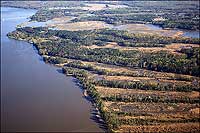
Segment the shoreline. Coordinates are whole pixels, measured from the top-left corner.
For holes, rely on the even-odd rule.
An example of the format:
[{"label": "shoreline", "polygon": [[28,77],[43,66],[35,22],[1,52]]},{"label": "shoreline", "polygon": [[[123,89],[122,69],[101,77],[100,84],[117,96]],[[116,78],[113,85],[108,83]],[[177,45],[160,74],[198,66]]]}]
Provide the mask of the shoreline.
[{"label": "shoreline", "polygon": [[[88,86],[84,86],[84,82],[81,82],[83,81],[74,75],[72,74],[66,74],[62,69],[62,74],[66,75],[64,76],[69,76],[75,78],[78,82],[78,84],[81,84],[77,86],[79,86],[82,91],[82,95],[84,98],[85,99],[90,102],[90,104],[94,109],[96,113],[97,114],[92,114],[98,119],[94,122],[96,123],[100,126],[102,126],[104,127],[100,129],[107,131],[106,132],[109,130],[108,129],[107,124],[106,124],[104,119],[102,118],[102,114],[100,112],[101,109],[99,109],[100,107],[96,101],[95,103],[95,99],[90,96],[92,95],[88,94]],[[30,44],[36,48],[37,52],[37,54],[41,56],[43,60],[43,61],[45,64],[49,64],[54,66],[56,67],[63,68],[63,66],[59,66],[56,64],[47,62],[43,59],[46,57],[50,57],[48,55],[44,55],[40,53],[40,50],[37,44],[36,43],[25,40],[14,38],[10,36],[9,37],[7,33],[7,37],[15,40],[20,41],[26,42]],[[76,83],[77,82],[73,81],[74,82]],[[91,93],[90,91],[89,93]]]},{"label": "shoreline", "polygon": [[[76,67],[72,67],[65,65],[67,66],[62,67],[61,65],[62,71],[66,76],[72,76],[76,78],[79,84],[81,84],[81,89],[83,90],[83,94],[81,95],[85,96],[89,95],[91,97],[84,97],[88,100],[96,107],[96,111],[94,112],[101,112],[95,115],[99,116],[98,117],[98,121],[102,123],[102,122],[107,124],[108,128],[108,131],[115,131],[116,125],[117,124],[115,120],[116,119],[115,114],[110,113],[112,112],[107,111],[107,109],[103,102],[104,102],[102,98],[101,100],[100,92],[99,94],[96,87],[95,88],[95,83],[89,78],[90,76],[90,74],[86,71],[83,69],[77,69]],[[54,65],[56,65],[56,63],[52,63],[52,61],[51,60],[49,63],[48,58],[54,57],[53,55],[51,56],[47,55],[43,50],[43,53],[40,49],[40,41],[42,40],[35,40],[35,37],[33,36],[28,36],[24,38],[23,31],[21,34],[18,30],[17,34],[8,34],[8,37],[10,37],[14,39],[19,40],[25,41],[34,45],[36,48],[38,52],[43,58],[44,62],[47,63]],[[45,57],[47,57],[47,61],[46,59],[44,60]],[[115,81],[115,80],[116,79],[112,80]],[[104,121],[104,122],[102,121],[103,119]],[[23,39],[20,39],[21,38]]]},{"label": "shoreline", "polygon": [[[50,38],[49,36],[41,37],[40,35],[41,31],[39,34],[37,31],[35,32],[33,28],[32,29],[27,27],[28,28],[24,31],[26,32],[20,32],[21,30],[23,31],[23,28],[19,31],[11,33],[12,34],[7,34],[7,36],[16,40],[21,40],[29,43],[33,45],[37,50],[37,54],[39,54],[42,58],[45,63],[57,66],[60,66],[62,69],[62,73],[68,76],[74,77],[77,80],[73,82],[77,82],[80,87],[82,91],[82,96],[92,104],[92,108],[93,106],[96,110],[94,111],[99,113],[96,114],[96,118],[98,118],[99,123],[95,121],[96,123],[105,124],[107,129],[106,131],[117,131],[116,129],[118,122],[120,122],[118,117],[115,113],[118,111],[122,111],[120,109],[116,110],[115,109],[116,108],[116,106],[113,111],[112,109],[111,103],[109,107],[109,103],[110,101],[117,104],[118,107],[118,104],[122,104],[123,101],[124,107],[127,107],[124,105],[129,103],[128,102],[136,104],[135,101],[135,100],[131,94],[130,98],[124,99],[123,99],[119,93],[119,97],[115,95],[105,95],[105,97],[101,98],[101,93],[98,92],[98,88],[97,85],[105,87],[118,88],[127,89],[128,86],[129,88],[130,89],[147,89],[147,91],[149,86],[151,92],[154,89],[159,91],[164,89],[165,92],[169,91],[173,91],[177,92],[178,91],[182,92],[189,90],[187,91],[194,90],[192,91],[197,91],[197,89],[190,86],[188,87],[185,82],[177,82],[177,86],[175,81],[177,81],[180,79],[174,79],[174,81],[167,79],[167,76],[164,75],[162,78],[156,77],[155,79],[158,81],[154,82],[154,78],[150,79],[151,78],[144,78],[144,77],[148,77],[150,75],[146,76],[142,76],[143,78],[141,78],[136,81],[134,79],[136,79],[135,77],[130,78],[132,76],[128,75],[124,75],[120,73],[120,75],[118,72],[118,75],[111,75],[115,72],[109,71],[111,72],[103,71],[97,71],[101,69],[95,69],[95,65],[94,64],[91,68],[91,64],[87,66],[88,65],[80,64],[82,63],[81,61],[86,61],[87,58],[83,58],[79,59],[82,60],[79,62],[74,62],[71,64],[68,62],[66,62],[66,65],[63,63],[65,65],[61,66],[61,64],[62,63],[55,63],[56,61],[59,62],[64,62],[65,60],[66,59],[64,59],[60,61],[61,58],[73,59],[80,58],[79,55],[74,56],[73,54],[66,56],[69,55],[62,51],[67,49],[66,48],[70,49],[70,48],[68,47],[63,47],[61,52],[61,54],[53,51],[49,50],[49,48],[55,48],[56,50],[58,49],[54,47],[58,47],[59,49],[59,45],[62,44],[63,44],[61,39],[66,39],[66,37],[69,41],[71,38],[67,38],[69,33],[72,33],[72,39],[77,39],[76,36],[74,37],[75,34],[71,32],[67,32],[64,34],[65,30],[62,34],[59,35],[64,35],[64,37],[56,36],[59,33],[53,34],[51,35],[55,35]],[[90,71],[92,71],[96,74],[100,74],[97,72],[99,72],[103,75],[102,78],[104,80],[99,80],[103,82],[96,82],[92,80]],[[174,41],[176,41],[179,39],[183,39],[182,42],[183,40],[188,38],[179,37],[180,34],[184,34],[182,32],[178,32],[176,37],[175,35],[174,37]],[[154,101],[156,98],[149,96],[148,99],[139,99],[139,102],[141,102],[140,100],[144,100],[142,101],[145,105],[145,103],[150,101],[154,99]],[[167,72],[167,71],[166,70],[164,71],[157,70],[157,67],[155,62],[155,68],[156,68],[155,70],[153,66],[152,68],[154,69],[149,71],[152,71],[152,74],[156,74],[153,72]],[[168,86],[163,86],[167,88],[163,88],[162,83],[166,83],[168,85],[168,82],[172,82],[174,83],[173,89],[171,86],[170,87],[171,83],[169,83],[170,85]],[[139,81],[148,81],[153,83],[151,87],[151,85],[143,84],[146,86],[143,86],[142,82]],[[177,100],[179,103],[177,103],[177,105],[180,103],[185,102],[188,103],[187,99],[182,101],[178,101],[179,100],[182,100],[180,99],[176,100],[175,98],[176,104]],[[148,62],[144,62],[141,66],[142,68],[140,69],[145,69],[147,65],[145,64]],[[134,123],[134,121],[128,121],[124,120],[122,122],[127,123],[131,125],[131,123]],[[50,46],[46,44],[49,42],[43,44],[43,41],[50,41],[52,42]],[[171,108],[166,108],[166,110],[171,109],[172,111],[175,107],[168,106]],[[173,69],[169,71],[168,72],[170,72],[177,74],[177,72],[176,71],[172,71]],[[193,49],[193,47],[183,47],[183,49],[184,51],[184,48]],[[178,86],[178,83],[184,83],[183,86]],[[144,57],[146,52],[143,49],[142,51]],[[176,61],[177,58],[173,57],[173,58],[170,57],[169,59],[173,59]],[[136,88],[134,88],[134,86],[135,84],[132,84],[134,82],[134,83],[136,82],[137,83]],[[48,30],[45,30],[41,32],[43,32],[47,33],[48,36]],[[112,52],[117,52],[117,49],[116,51],[111,51],[112,47],[109,49],[111,53]],[[58,45],[56,44],[59,44],[54,42],[56,41],[60,41],[60,44]],[[80,43],[77,41],[74,43],[74,42],[71,44],[78,44]],[[125,84],[126,82],[131,84],[129,84],[131,87]],[[55,56],[59,57],[52,60],[50,59],[55,57],[57,57]],[[199,43],[200,42],[196,40],[194,44],[197,43]],[[94,50],[89,48],[90,52],[94,52],[92,51]],[[81,40],[81,33],[78,39]],[[96,59],[97,60],[93,60],[93,62],[98,61],[96,62],[100,61]],[[99,54],[98,51],[95,51],[97,55]],[[116,66],[117,66],[117,63],[111,65]],[[169,101],[169,103],[173,103],[174,101],[172,100],[173,101]],[[133,39],[131,37],[133,36],[130,36],[129,40]],[[105,60],[104,62],[102,62],[100,63],[106,64]],[[168,59],[168,57],[166,56],[167,57],[161,59]],[[179,72],[182,74],[180,75],[185,74],[185,73]],[[129,96],[126,92],[126,96],[128,97]],[[194,99],[193,103],[197,102]],[[151,45],[147,46],[145,47],[151,47]],[[124,65],[122,65],[122,67],[126,66],[126,64]],[[74,63],[77,65],[73,66],[73,64]],[[130,120],[133,120],[135,119],[131,119],[131,117],[130,116]],[[113,55],[111,57],[115,55],[115,53],[113,53]],[[124,55],[123,57],[120,59],[124,59]],[[183,87],[181,89],[177,87]],[[167,101],[163,101],[164,104]],[[82,47],[78,45],[80,48],[81,49]],[[34,37],[32,34],[32,33],[35,35]],[[186,73],[187,75],[191,75],[187,73]],[[183,88],[185,87],[187,87],[187,89]],[[139,121],[142,123],[143,123],[143,121]],[[141,47],[144,47],[142,44]],[[102,48],[100,45],[99,48]],[[71,49],[73,52],[74,49]],[[111,111],[108,109],[111,108]],[[176,38],[177,36],[177,40],[175,40]],[[148,43],[146,44],[150,44],[152,43]],[[135,47],[134,45],[131,47]],[[153,48],[156,46],[152,46]],[[181,51],[182,50],[179,50],[180,53]],[[107,52],[103,51],[101,52],[105,52],[105,53]],[[123,50],[122,53],[124,52],[125,55],[125,53]],[[160,53],[162,54],[162,50]],[[104,59],[108,59],[110,58],[106,58]],[[162,64],[163,60],[162,62],[159,64]],[[93,78],[95,79],[95,75]],[[190,83],[190,81],[186,82]],[[159,101],[159,97],[157,100]],[[106,106],[106,102],[108,103]],[[188,119],[186,118],[184,117],[184,119]],[[194,119],[195,121],[196,123],[196,119]],[[119,127],[121,126],[120,123],[119,126]],[[181,55],[178,56],[182,57]],[[128,116],[127,114],[124,115]],[[93,36],[90,37],[93,38]],[[116,41],[118,40],[116,39],[115,39]],[[137,41],[140,42],[140,40]],[[170,42],[170,40],[167,41]],[[174,51],[177,52],[179,52],[178,51]],[[151,55],[148,56],[151,57]],[[108,63],[107,61],[108,65],[110,62]],[[178,66],[177,69],[179,69]],[[138,73],[141,74],[141,72]],[[128,78],[129,78],[129,80],[127,80]],[[95,80],[98,81],[98,80],[99,79]],[[150,36],[153,37],[155,36]],[[171,38],[173,39],[172,36]],[[163,40],[164,41],[165,37]],[[129,39],[124,39],[127,40]],[[64,42],[67,43],[69,42]],[[132,44],[131,41],[130,43]],[[84,43],[83,46],[85,45]],[[130,53],[132,52],[131,50]],[[102,58],[104,57],[103,55]],[[133,65],[135,64],[130,64]],[[107,66],[102,66],[105,67]],[[136,75],[131,75],[134,76]],[[134,81],[132,82],[132,80],[131,79]],[[114,81],[116,82],[111,82]],[[156,83],[159,82],[158,84]],[[171,98],[167,99],[168,100]],[[130,107],[132,106],[131,104]],[[164,106],[163,108],[165,109]],[[140,120],[142,119],[137,119]],[[48,28],[47,26],[46,28]],[[84,32],[86,32],[85,30]],[[95,33],[94,35],[96,35]],[[104,35],[103,33],[102,35]],[[185,41],[187,41],[186,39]],[[155,44],[157,44],[156,42]],[[167,43],[166,45],[168,45]],[[127,47],[126,45],[125,47]],[[168,46],[167,48],[169,48]],[[50,51],[50,55],[49,53]],[[86,53],[85,55],[87,55]],[[159,54],[158,56],[160,56]],[[125,57],[127,57],[126,55]],[[130,56],[129,58],[131,58]],[[155,58],[154,60],[156,60]],[[176,68],[175,66],[174,68]],[[110,80],[109,78],[110,76]],[[163,81],[162,79],[163,77]],[[182,79],[180,80],[182,81]],[[121,102],[120,100],[121,98]],[[152,108],[151,110],[153,110]],[[192,42],[192,39],[191,40]],[[55,46],[52,46],[53,45]],[[43,47],[45,48],[42,48]],[[156,56],[156,53],[155,54]],[[138,75],[136,76],[137,77]],[[139,75],[140,76],[142,75]],[[137,102],[137,99],[136,100]],[[198,102],[198,99],[197,100]],[[148,101],[145,101],[146,100]],[[154,102],[156,103],[155,101]],[[191,106],[192,108],[192,105]],[[122,112],[123,114],[123,111]]]},{"label": "shoreline", "polygon": [[34,8],[28,7],[24,7],[12,5],[1,5],[1,7],[8,8],[14,8],[27,9],[35,10],[39,10],[41,8]]}]

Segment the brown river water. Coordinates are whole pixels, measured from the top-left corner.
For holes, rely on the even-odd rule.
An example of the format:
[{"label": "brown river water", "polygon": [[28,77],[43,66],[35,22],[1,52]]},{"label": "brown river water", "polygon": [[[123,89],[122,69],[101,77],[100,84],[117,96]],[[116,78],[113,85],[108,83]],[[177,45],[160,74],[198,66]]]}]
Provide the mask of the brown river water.
[{"label": "brown river water", "polygon": [[25,42],[9,39],[5,34],[14,30],[16,25],[26,21],[28,17],[34,14],[36,10],[13,8],[5,7],[1,7],[1,132],[32,131],[55,131],[82,132],[104,132],[103,126],[97,123],[94,116],[95,111],[91,103],[84,98],[81,89],[77,84],[75,79],[71,77],[67,77],[63,74],[59,72],[59,68],[43,62],[42,57],[38,55],[37,51],[34,46]]}]

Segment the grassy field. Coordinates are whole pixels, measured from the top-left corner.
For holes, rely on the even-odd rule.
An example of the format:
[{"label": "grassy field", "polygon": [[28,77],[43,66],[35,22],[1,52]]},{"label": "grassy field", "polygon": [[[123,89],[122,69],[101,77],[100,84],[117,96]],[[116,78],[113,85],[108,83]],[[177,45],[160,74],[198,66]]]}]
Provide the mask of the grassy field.
[{"label": "grassy field", "polygon": [[[59,23],[51,23],[47,25],[50,27],[51,27],[61,30],[77,31],[82,30],[92,30],[96,29],[109,28],[109,25],[103,22],[99,21],[94,21],[82,22],[66,23],[66,21],[59,21]],[[52,20],[55,21],[55,20],[56,19]],[[56,22],[58,20],[57,18]]]}]

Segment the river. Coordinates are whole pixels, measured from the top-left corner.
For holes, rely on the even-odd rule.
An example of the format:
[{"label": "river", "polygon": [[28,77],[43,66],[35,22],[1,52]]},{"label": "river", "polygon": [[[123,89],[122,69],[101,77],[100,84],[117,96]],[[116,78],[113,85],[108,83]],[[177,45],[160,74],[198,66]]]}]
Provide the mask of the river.
[{"label": "river", "polygon": [[83,98],[81,90],[77,85],[74,78],[65,76],[64,74],[60,73],[58,68],[49,64],[45,64],[34,46],[25,42],[10,39],[5,35],[9,32],[15,30],[15,26],[23,22],[27,21],[27,17],[28,17],[36,12],[36,10],[4,7],[1,7],[1,78],[1,127],[1,131],[15,132],[20,131],[57,131],[79,132],[83,131],[88,132],[99,132],[104,130],[96,123],[92,115],[94,110],[90,102]]}]

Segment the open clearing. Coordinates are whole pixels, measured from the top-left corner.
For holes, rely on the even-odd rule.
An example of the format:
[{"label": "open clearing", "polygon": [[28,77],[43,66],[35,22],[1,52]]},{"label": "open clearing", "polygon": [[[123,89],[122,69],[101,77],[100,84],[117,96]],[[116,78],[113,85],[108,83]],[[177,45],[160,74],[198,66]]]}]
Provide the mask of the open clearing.
[{"label": "open clearing", "polygon": [[115,27],[115,29],[122,30],[126,30],[131,33],[136,33],[151,34],[155,34],[163,36],[177,37],[182,35],[183,33],[182,31],[176,30],[165,29],[159,28],[153,28],[151,27],[147,24],[126,24],[124,25],[120,25]]},{"label": "open clearing", "polygon": [[119,132],[125,131],[138,132],[198,132],[200,131],[200,127],[199,123],[178,123],[168,124],[164,123],[166,124],[162,124],[150,126],[134,126],[124,125],[119,128],[121,129],[116,132]]},{"label": "open clearing", "polygon": [[[140,94],[147,95],[151,95],[164,97],[179,98],[183,97],[194,98],[192,99],[196,98],[199,98],[200,93],[196,91],[188,92],[183,92],[167,91],[161,91],[147,90],[131,89],[112,88],[99,86],[94,87],[96,88],[99,93],[100,93],[102,97],[116,95],[142,95]],[[198,111],[197,109],[196,113]]]},{"label": "open clearing", "polygon": [[134,50],[142,52],[147,52],[152,53],[156,52],[163,51],[169,52],[175,54],[182,54],[177,52],[181,50],[181,48],[185,48],[200,47],[200,45],[196,44],[188,44],[178,43],[174,43],[167,45],[164,47],[126,47],[120,46],[115,42],[107,42],[107,44],[103,46],[92,45],[88,46],[81,46],[84,48],[96,49],[101,48],[109,48],[121,50]]},{"label": "open clearing", "polygon": [[85,3],[86,7],[82,7],[82,9],[86,10],[97,11],[98,10],[109,9],[124,8],[128,6],[124,5],[119,5],[105,4],[86,4]]},{"label": "open clearing", "polygon": [[68,22],[76,17],[66,16],[65,17],[61,17],[52,19],[53,24],[61,24],[67,22]]},{"label": "open clearing", "polygon": [[[47,25],[50,27],[51,27],[55,28],[59,30],[66,30],[73,31],[86,30],[101,29],[105,28],[109,28],[109,25],[104,22],[100,21],[94,21],[80,22],[68,23],[64,21],[63,22],[59,21],[59,23],[51,23]],[[59,19],[57,18],[56,20],[60,20],[60,17]]]}]

